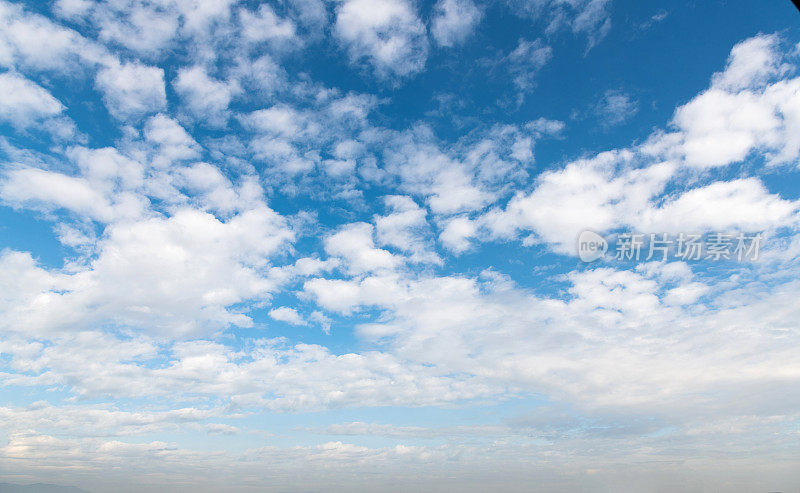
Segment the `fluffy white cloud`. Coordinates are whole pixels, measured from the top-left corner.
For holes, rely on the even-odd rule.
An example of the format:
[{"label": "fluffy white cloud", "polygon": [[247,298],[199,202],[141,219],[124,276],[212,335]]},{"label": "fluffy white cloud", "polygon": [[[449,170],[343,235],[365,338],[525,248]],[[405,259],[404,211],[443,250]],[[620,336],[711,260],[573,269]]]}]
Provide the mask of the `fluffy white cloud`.
[{"label": "fluffy white cloud", "polygon": [[[769,193],[758,179],[753,178],[715,183],[677,193],[674,198],[663,200],[662,192],[678,170],[674,163],[664,162],[640,169],[624,164],[615,171],[615,167],[634,158],[634,153],[604,153],[590,160],[581,160],[569,164],[562,170],[542,173],[532,194],[517,194],[503,210],[490,211],[479,219],[478,226],[486,227],[493,235],[504,237],[513,236],[520,229],[533,231],[537,239],[551,244],[558,252],[575,255],[575,242],[583,230],[609,231],[620,228],[636,232],[651,233],[762,231],[796,224],[798,204]],[[466,233],[474,234],[469,228]]]},{"label": "fluffy white cloud", "polygon": [[440,46],[449,47],[462,43],[470,36],[482,17],[483,13],[471,0],[439,0],[435,6],[431,29],[431,33],[436,41]]},{"label": "fluffy white cloud", "polygon": [[535,189],[529,194],[517,194],[507,205],[503,212],[490,211],[483,219],[490,230],[496,235],[507,236],[522,228],[533,230],[539,238],[554,245],[557,250],[572,254],[579,233],[586,229],[604,231],[626,224],[626,219],[647,208],[651,198],[662,191],[667,182],[673,175],[676,166],[667,162],[640,169],[629,167],[634,155],[628,151],[603,153],[591,159],[581,160],[568,164],[564,169],[543,173],[538,177]]},{"label": "fluffy white cloud", "polygon": [[163,114],[159,114],[149,118],[145,125],[144,134],[146,139],[157,146],[157,153],[154,157],[153,164],[158,167],[169,166],[173,161],[197,158],[200,154],[200,148],[196,141],[190,136],[182,126],[173,119]]},{"label": "fluffy white cloud", "polygon": [[375,216],[376,236],[379,244],[390,246],[410,255],[410,259],[415,262],[426,262],[441,263],[441,259],[433,252],[429,241],[430,229],[426,218],[427,214],[425,210],[419,206],[408,196],[386,196],[384,201],[390,210],[389,214],[381,216]]},{"label": "fluffy white cloud", "polygon": [[389,163],[396,171],[408,191],[425,194],[428,205],[435,213],[450,213],[478,209],[492,200],[492,194],[485,191],[476,183],[467,166],[445,154],[436,146],[428,142],[420,142],[413,136],[403,136],[398,150],[388,155]]},{"label": "fluffy white cloud", "polygon": [[43,16],[27,12],[19,5],[3,2],[0,5],[0,66],[12,67],[17,66],[39,70],[49,70],[70,72],[85,64],[92,66],[108,56],[105,49],[87,40],[75,31],[56,24]]},{"label": "fluffy white cloud", "polygon": [[[112,44],[117,44],[141,54],[150,57],[158,57],[164,49],[168,47],[177,35],[180,23],[179,12],[171,8],[168,2],[163,2],[160,9],[157,3],[141,2],[115,2],[110,5],[94,4],[91,13],[91,19],[99,29],[99,38]],[[83,5],[77,5],[72,14],[85,16],[89,13]],[[62,13],[66,13],[63,7],[64,1],[60,5]]]},{"label": "fluffy white cloud", "polygon": [[94,189],[88,181],[80,177],[76,177],[34,168],[19,168],[8,171],[0,185],[0,194],[5,202],[17,206],[41,204],[45,207],[65,208],[79,214],[103,221],[109,221],[113,216],[112,204],[102,192]]},{"label": "fluffy white cloud", "polygon": [[[362,336],[389,341],[388,347],[403,357],[423,363],[445,366],[452,371],[479,374],[505,386],[514,382],[554,396],[566,396],[589,407],[609,408],[630,407],[654,411],[664,405],[673,410],[697,405],[697,401],[676,396],[713,391],[716,410],[737,399],[738,391],[729,392],[727,383],[747,386],[748,392],[770,392],[774,374],[789,371],[796,358],[791,351],[769,335],[771,326],[797,310],[788,300],[798,287],[789,274],[781,285],[762,293],[757,303],[731,297],[729,306],[697,304],[690,314],[673,306],[713,290],[724,299],[725,286],[704,287],[690,275],[677,279],[654,272],[648,275],[604,268],[569,274],[569,299],[538,298],[507,283],[485,282],[459,277],[443,277],[408,279],[380,275],[362,280],[306,283],[306,289],[331,309],[348,312],[368,305],[390,311],[392,317],[360,326]],[[736,372],[742,356],[748,360],[747,376]],[[671,362],[679,351],[683,367],[677,370]],[[780,414],[788,410],[784,403],[770,403],[778,406]],[[777,311],[767,315],[762,309],[770,305]],[[714,345],[702,345],[703,340],[716,341]],[[673,341],[667,350],[664,337]]]},{"label": "fluffy white cloud", "polygon": [[173,84],[184,103],[186,109],[195,119],[211,125],[223,125],[228,117],[227,109],[232,98],[240,89],[237,84],[221,81],[211,78],[202,66],[181,69]]},{"label": "fluffy white cloud", "polygon": [[795,226],[800,218],[797,214],[800,207],[799,202],[782,199],[779,195],[769,193],[761,182],[756,177],[725,182],[716,182],[706,186],[689,190],[672,200],[668,200],[659,207],[651,207],[641,212],[641,217],[634,221],[640,231],[676,232],[709,231],[729,232],[734,231],[754,232],[777,228],[783,226]]},{"label": "fluffy white cloud", "polygon": [[325,239],[325,250],[329,255],[342,258],[351,273],[359,273],[392,268],[399,264],[400,259],[387,251],[376,247],[373,239],[374,227],[366,223],[354,223],[343,226],[339,231]]},{"label": "fluffy white cloud", "polygon": [[283,19],[277,16],[272,8],[267,4],[262,4],[255,13],[249,11],[244,9],[240,10],[239,17],[242,28],[242,36],[250,43],[269,42],[278,46],[290,44],[297,44],[299,40],[296,35],[296,28],[293,22],[288,19]]},{"label": "fluffy white cloud", "polygon": [[93,5],[93,0],[55,0],[53,8],[55,13],[60,17],[69,19],[73,19],[82,17],[90,10]]},{"label": "fluffy white cloud", "polygon": [[788,71],[790,66],[784,60],[785,56],[779,49],[779,39],[775,36],[757,36],[736,45],[731,52],[726,69],[715,75],[710,88],[676,111],[673,123],[680,131],[683,142],[680,150],[689,166],[701,168],[716,167],[742,161],[755,149],[761,149],[770,164],[794,163],[800,155],[800,139],[797,132],[800,127],[800,78],[776,80],[776,77]]},{"label": "fluffy white cloud", "polygon": [[290,307],[280,307],[270,310],[269,316],[275,320],[285,322],[294,325],[308,325],[305,321],[295,309]]},{"label": "fluffy white cloud", "polygon": [[160,68],[147,66],[137,63],[115,63],[100,70],[96,78],[96,86],[104,95],[104,100],[109,111],[114,116],[123,120],[133,117],[139,117],[149,113],[161,111],[166,107],[166,96],[164,80],[164,71]]},{"label": "fluffy white cloud", "polygon": [[[213,332],[230,324],[247,326],[253,323],[249,317],[227,307],[246,300],[267,298],[277,284],[268,275],[269,260],[293,235],[281,217],[264,205],[240,213],[223,222],[210,214],[191,209],[179,209],[170,217],[154,217],[134,222],[126,222],[110,225],[98,247],[99,254],[89,265],[75,272],[58,275],[59,283],[30,294],[32,302],[16,304],[3,324],[5,330],[45,333],[107,322],[177,337],[193,334]],[[40,272],[38,268],[29,266],[32,272]]]},{"label": "fluffy white cloud", "polygon": [[782,64],[778,53],[780,40],[779,36],[774,35],[761,35],[751,38],[739,43],[733,47],[729,56],[726,69],[721,73],[716,74],[713,79],[713,84],[722,90],[736,91],[753,87],[766,85],[772,78],[788,70],[789,66]]},{"label": "fluffy white cloud", "polygon": [[346,0],[337,7],[334,30],[337,37],[344,43],[353,62],[358,62],[365,58],[374,68],[376,75],[382,78],[398,77],[402,78],[415,74],[423,69],[427,58],[428,46],[425,28],[415,12],[413,4],[405,0]]},{"label": "fluffy white cloud", "polygon": [[0,74],[0,119],[5,121],[18,128],[24,128],[30,126],[37,121],[60,114],[64,109],[63,104],[51,95],[48,91],[37,84],[25,78],[10,72]]},{"label": "fluffy white cloud", "polygon": [[[677,180],[692,175],[694,169],[726,165],[743,160],[758,148],[772,165],[794,161],[800,152],[800,140],[791,132],[797,125],[800,79],[774,81],[774,77],[784,72],[776,38],[760,36],[743,42],[734,48],[725,71],[715,75],[710,88],[676,110],[673,123],[679,131],[671,133],[656,132],[643,145],[599,154],[593,157],[569,162],[561,169],[540,174],[533,192],[516,194],[504,207],[491,210],[477,219],[476,227],[487,229],[490,237],[513,237],[521,230],[535,233],[527,242],[548,242],[559,252],[573,254],[577,234],[586,229],[604,231],[625,228],[641,232],[740,231],[766,230],[795,225],[797,204],[770,193],[756,177],[712,184],[689,179],[690,186],[680,185]],[[452,236],[456,251],[467,246],[453,230]],[[666,198],[664,192],[673,183],[679,188]],[[465,230],[465,236],[481,236],[470,230]]]},{"label": "fluffy white cloud", "polygon": [[446,248],[456,253],[460,253],[466,251],[471,245],[470,239],[476,235],[478,228],[474,221],[462,216],[463,217],[455,217],[446,221],[440,234],[439,239]]}]

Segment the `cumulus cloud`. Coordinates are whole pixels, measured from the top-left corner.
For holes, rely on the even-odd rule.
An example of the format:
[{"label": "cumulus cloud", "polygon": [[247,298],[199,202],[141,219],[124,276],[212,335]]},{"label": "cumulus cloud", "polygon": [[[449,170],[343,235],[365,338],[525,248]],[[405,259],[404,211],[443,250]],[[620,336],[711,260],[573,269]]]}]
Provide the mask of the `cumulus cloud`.
[{"label": "cumulus cloud", "polygon": [[755,149],[762,149],[770,164],[794,163],[800,153],[800,141],[795,130],[799,128],[798,109],[798,78],[777,80],[777,76],[788,70],[783,54],[778,48],[778,37],[761,35],[741,42],[733,48],[725,70],[715,75],[710,88],[676,111],[673,123],[681,132],[683,139],[682,148],[687,164],[700,168],[719,167],[742,161]]},{"label": "cumulus cloud", "polygon": [[99,38],[105,41],[122,46],[147,57],[160,58],[160,54],[171,45],[178,34],[180,19],[179,13],[167,3],[160,8],[156,3],[144,2],[121,2],[100,7],[91,3],[91,9],[84,4],[62,2],[58,4],[59,12],[69,17],[89,16],[99,29]]},{"label": "cumulus cloud", "polygon": [[164,81],[164,72],[162,68],[151,67],[136,63],[112,64],[100,70],[96,78],[96,86],[104,95],[104,100],[109,111],[112,115],[123,120],[127,118],[141,116],[146,114],[163,110],[166,106],[166,95]]},{"label": "cumulus cloud", "polygon": [[435,6],[431,29],[431,34],[440,46],[449,47],[463,43],[472,33],[482,18],[483,12],[470,0],[439,0]]},{"label": "cumulus cloud", "polygon": [[446,248],[456,253],[460,253],[466,251],[471,245],[470,241],[472,237],[476,236],[478,228],[475,222],[466,217],[461,216],[448,219],[445,223],[439,236],[439,239]]},{"label": "cumulus cloud", "polygon": [[427,58],[428,46],[425,27],[419,19],[412,3],[405,0],[346,0],[337,7],[334,31],[347,50],[352,62],[357,63],[365,59],[372,67],[376,75],[382,78],[402,78],[414,75],[422,70]]},{"label": "cumulus cloud", "polygon": [[184,103],[185,107],[189,114],[197,120],[216,126],[224,124],[228,117],[228,107],[233,97],[239,90],[238,84],[217,80],[209,76],[205,69],[200,66],[181,68],[173,84]]},{"label": "cumulus cloud", "polygon": [[287,19],[282,19],[276,15],[273,9],[267,4],[262,4],[255,13],[245,10],[241,10],[239,16],[242,29],[242,35],[248,42],[253,43],[266,42],[276,44],[279,46],[285,44],[295,44],[299,41],[296,35],[296,28],[293,22]]},{"label": "cumulus cloud", "polygon": [[[98,246],[99,254],[91,264],[77,272],[58,275],[59,284],[45,287],[40,294],[48,299],[45,307],[37,308],[38,303],[17,304],[3,325],[5,330],[46,333],[107,322],[143,329],[153,333],[181,337],[188,334],[208,333],[230,325],[249,326],[253,321],[246,315],[226,308],[248,299],[265,299],[276,286],[264,270],[273,254],[293,236],[281,218],[265,206],[240,213],[224,223],[210,214],[190,209],[177,210],[170,218],[155,217],[135,222],[115,224],[108,229],[104,239]],[[77,208],[97,207],[87,195],[87,203],[67,204]],[[36,273],[41,268],[29,265]]]},{"label": "cumulus cloud", "polygon": [[396,195],[385,197],[384,202],[391,211],[385,215],[375,216],[376,236],[379,244],[389,246],[411,255],[411,260],[417,262],[427,262],[440,263],[441,261],[432,249],[430,242],[430,229],[426,218],[427,214],[425,210],[419,206],[409,197]]},{"label": "cumulus cloud", "polygon": [[778,194],[771,194],[757,178],[748,178],[722,182],[716,182],[703,187],[691,189],[671,200],[667,200],[663,205],[642,211],[642,217],[637,220],[641,231],[664,231],[668,232],[691,231],[740,231],[747,232],[762,231],[778,227],[795,225],[797,218],[797,212],[800,205],[795,201],[783,199]]},{"label": "cumulus cloud", "polygon": [[273,319],[295,325],[305,325],[307,324],[299,314],[296,309],[289,307],[278,307],[270,310],[269,315]]},{"label": "cumulus cloud", "polygon": [[93,188],[89,182],[85,179],[33,168],[19,168],[10,170],[0,184],[0,196],[8,203],[18,206],[23,206],[30,203],[38,203],[45,206],[60,207],[100,220],[109,221],[113,215],[112,206],[107,197]]},{"label": "cumulus cloud", "polygon": [[19,75],[9,72],[0,74],[0,119],[18,128],[26,128],[43,119],[60,114],[65,109],[63,104],[50,94],[47,90],[35,83]]},{"label": "cumulus cloud", "polygon": [[158,167],[166,166],[177,160],[184,160],[198,157],[201,149],[197,143],[180,124],[173,119],[163,114],[159,114],[148,119],[145,126],[144,135],[147,140],[157,146],[157,153],[154,157],[154,164]]},{"label": "cumulus cloud", "polygon": [[43,16],[25,11],[21,6],[4,2],[0,6],[0,43],[3,47],[0,56],[0,65],[7,67],[19,67],[60,72],[72,72],[84,65],[92,66],[108,56],[105,49],[88,40],[75,31],[57,24]]},{"label": "cumulus cloud", "polygon": [[374,227],[366,223],[354,223],[342,227],[339,231],[325,239],[325,250],[330,255],[342,258],[345,262],[348,269],[353,273],[359,273],[383,269],[390,269],[398,265],[399,259],[387,251],[376,247],[373,239]]}]

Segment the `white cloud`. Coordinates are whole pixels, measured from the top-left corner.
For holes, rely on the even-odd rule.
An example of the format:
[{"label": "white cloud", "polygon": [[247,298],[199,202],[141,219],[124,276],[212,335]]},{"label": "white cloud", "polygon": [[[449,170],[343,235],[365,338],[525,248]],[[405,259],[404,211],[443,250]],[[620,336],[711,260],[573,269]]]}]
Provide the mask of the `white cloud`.
[{"label": "white cloud", "polygon": [[587,49],[591,49],[607,35],[611,27],[610,15],[608,11],[611,0],[590,0],[582,2],[577,2],[581,9],[577,15],[571,23],[572,32],[586,34],[588,41],[588,45]]},{"label": "white cloud", "polygon": [[216,23],[223,23],[228,20],[231,15],[231,6],[237,2],[237,0],[175,0],[174,3],[176,8],[183,18],[183,30],[189,34],[204,37],[209,29]]},{"label": "white cloud", "polygon": [[630,223],[630,217],[647,208],[650,199],[661,192],[675,171],[675,166],[667,162],[640,169],[630,168],[629,164],[635,155],[628,151],[602,153],[591,159],[579,160],[569,164],[560,170],[546,172],[539,175],[536,186],[531,194],[516,194],[502,212],[492,211],[485,215],[483,221],[494,234],[507,237],[521,227],[535,231],[540,239],[552,244],[559,252],[575,254],[575,243],[580,232],[586,229],[605,231]]},{"label": "white cloud", "polygon": [[228,117],[228,106],[233,96],[239,92],[239,87],[235,84],[212,79],[201,65],[179,70],[178,75],[173,84],[184,103],[186,109],[196,120],[215,126],[223,125]]},{"label": "white cloud", "polygon": [[784,226],[796,225],[798,219],[797,215],[800,204],[782,198],[778,195],[769,193],[757,177],[723,182],[716,182],[703,187],[688,190],[674,199],[665,201],[660,207],[652,207],[642,211],[641,219],[635,220],[640,231],[677,232],[715,231],[728,232],[736,230],[746,232],[757,232]]},{"label": "white cloud", "polygon": [[144,65],[137,63],[115,63],[100,70],[96,77],[96,86],[104,95],[104,101],[110,113],[117,118],[124,120],[130,118],[140,117],[148,113],[157,112],[166,108],[166,96],[163,69]]},{"label": "white cloud", "polygon": [[54,12],[60,17],[68,19],[77,19],[83,17],[90,10],[93,5],[93,0],[55,0],[53,8]]},{"label": "white cloud", "polygon": [[110,4],[97,4],[92,12],[92,20],[99,29],[99,38],[112,44],[117,44],[147,57],[159,58],[178,35],[180,22],[179,12],[170,7],[169,3],[163,4],[159,8],[158,4],[143,2],[117,2]]},{"label": "white cloud", "polygon": [[[389,311],[392,315],[360,327],[361,335],[383,341],[392,352],[410,360],[444,367],[456,372],[477,373],[498,384],[514,382],[555,398],[560,395],[594,409],[647,409],[651,412],[668,405],[672,412],[705,406],[693,399],[681,400],[678,395],[689,396],[700,390],[712,392],[715,409],[721,411],[739,395],[738,385],[744,385],[752,392],[758,392],[754,378],[769,387],[773,373],[787,370],[795,359],[788,348],[770,335],[771,327],[797,309],[788,300],[798,287],[789,274],[784,285],[762,292],[755,305],[732,294],[732,306],[695,305],[690,312],[675,307],[708,292],[719,296],[725,285],[705,286],[691,276],[676,280],[671,277],[602,268],[567,274],[569,298],[564,300],[533,295],[508,283],[485,282],[463,277],[419,277],[415,279],[379,275],[352,281],[318,281],[306,283],[306,289],[324,306],[347,313],[367,306]],[[746,376],[737,373],[742,356],[746,354],[752,371]],[[682,366],[676,370],[673,358],[680,354]],[[761,312],[767,305],[777,309],[772,313]],[[789,409],[782,404],[777,404],[783,413]],[[701,341],[716,341],[708,346]],[[708,361],[715,361],[710,371]]]},{"label": "white cloud", "polygon": [[[480,218],[479,225],[488,228],[493,235],[504,237],[513,236],[518,229],[533,231],[539,240],[550,243],[558,252],[575,255],[575,242],[580,232],[589,229],[603,232],[620,228],[642,233],[732,231],[756,232],[795,224],[798,204],[769,193],[758,179],[753,178],[714,183],[684,191],[671,198],[661,196],[666,184],[673,179],[678,168],[672,163],[665,162],[644,168],[628,168],[612,171],[620,163],[633,158],[633,153],[603,153],[590,160],[581,160],[569,164],[562,170],[543,173],[532,193],[515,195],[504,209],[491,211]],[[467,229],[465,234],[475,234]]]},{"label": "white cloud", "polygon": [[18,66],[39,70],[51,70],[76,73],[82,65],[92,66],[107,56],[105,49],[87,40],[75,31],[55,24],[45,17],[25,11],[21,6],[3,2],[0,6],[0,55],[0,64],[9,67]]},{"label": "white cloud", "polygon": [[325,239],[325,250],[329,255],[342,258],[349,271],[354,274],[384,269],[390,269],[398,265],[400,259],[385,250],[376,247],[373,238],[374,227],[366,223],[353,223],[341,227],[339,231]]},{"label": "white cloud", "polygon": [[492,195],[475,183],[468,167],[463,165],[456,160],[445,154],[437,147],[428,142],[418,142],[414,136],[403,136],[399,142],[400,146],[396,151],[390,151],[388,160],[392,170],[396,170],[402,181],[405,189],[411,192],[425,194],[427,203],[434,213],[453,213],[461,211],[478,209],[492,200]]},{"label": "white cloud", "polygon": [[292,7],[295,16],[299,24],[307,29],[311,36],[321,36],[328,24],[329,14],[325,0],[290,0],[289,3]]},{"label": "white cloud", "polygon": [[248,59],[244,57],[237,59],[237,63],[236,67],[232,72],[233,77],[237,79],[247,89],[254,90],[266,96],[272,95],[279,90],[285,87],[287,83],[287,74],[283,67],[281,66],[267,54],[264,54],[254,59]]},{"label": "white cloud", "polygon": [[688,165],[699,168],[723,166],[744,160],[755,149],[761,149],[769,164],[794,163],[800,154],[800,139],[797,132],[800,127],[800,78],[776,80],[777,76],[789,71],[789,65],[783,61],[784,55],[778,50],[779,40],[776,36],[757,36],[737,44],[732,50],[725,70],[713,77],[711,87],[677,110],[672,123],[679,129],[684,140],[681,150]]},{"label": "white cloud", "polygon": [[284,46],[296,46],[300,42],[296,34],[296,28],[293,22],[288,19],[283,19],[277,16],[272,8],[267,4],[261,4],[258,9],[257,12],[253,13],[245,9],[239,10],[239,17],[241,25],[243,38],[252,43],[267,42],[271,43],[279,47]]},{"label": "white cloud", "polygon": [[471,244],[470,239],[476,235],[478,228],[475,222],[466,217],[455,217],[446,221],[440,234],[439,239],[444,246],[455,253],[461,253],[470,248]]},{"label": "white cloud", "polygon": [[552,48],[544,44],[541,39],[530,41],[520,39],[516,48],[505,57],[501,63],[505,64],[511,76],[514,84],[518,91],[522,93],[530,92],[535,85],[535,79],[538,73],[550,59],[552,56]]},{"label": "white cloud", "polygon": [[113,210],[110,202],[103,194],[94,189],[89,182],[82,178],[33,168],[19,168],[8,171],[0,185],[0,194],[5,202],[19,207],[40,204],[57,208],[66,208],[78,214],[85,215],[98,220],[107,221],[113,217]]},{"label": "white cloud", "polygon": [[739,43],[732,48],[725,71],[714,75],[713,85],[723,90],[734,91],[750,88],[756,85],[765,85],[773,77],[788,69],[788,67],[781,64],[780,57],[778,53],[780,38],[775,34],[755,36]]},{"label": "white cloud", "polygon": [[[491,210],[479,218],[478,226],[489,231],[489,237],[512,237],[521,229],[535,232],[533,240],[550,243],[558,252],[573,254],[576,236],[585,229],[608,231],[618,228],[631,228],[640,232],[676,232],[694,228],[699,231],[726,230],[752,231],[793,225],[797,207],[795,203],[769,193],[756,177],[711,184],[690,180],[691,186],[676,193],[677,197],[663,197],[666,186],[692,174],[683,165],[690,169],[720,166],[743,160],[756,149],[761,149],[769,165],[795,160],[800,150],[800,140],[789,129],[800,128],[798,86],[800,79],[772,81],[780,55],[774,52],[775,41],[756,38],[737,45],[725,72],[715,75],[711,87],[677,110],[673,122],[679,131],[667,134],[656,132],[641,146],[607,152],[568,163],[561,169],[540,174],[532,193],[517,193],[504,208]],[[754,65],[743,68],[738,58],[754,51]],[[725,80],[726,87],[748,87],[733,93],[719,87]]]},{"label": "white cloud", "polygon": [[379,245],[390,246],[410,255],[410,260],[416,262],[424,262],[441,263],[441,259],[432,251],[429,239],[431,232],[426,218],[427,214],[425,210],[417,205],[412,199],[406,196],[393,195],[385,197],[384,202],[390,210],[389,215],[375,216],[376,236]]},{"label": "white cloud", "polygon": [[543,16],[549,21],[547,32],[551,34],[563,29],[570,29],[573,33],[585,35],[587,39],[587,51],[591,49],[607,35],[611,27],[609,8],[612,0],[506,0],[513,13],[522,16],[536,18]]},{"label": "white cloud", "polygon": [[44,432],[66,433],[79,437],[138,435],[190,427],[194,424],[220,415],[220,411],[213,409],[184,408],[162,411],[127,411],[110,406],[76,405],[55,406],[45,401],[39,401],[25,407],[0,407],[0,415],[7,431],[24,431],[34,429]]},{"label": "white cloud", "polygon": [[159,114],[148,119],[144,131],[145,138],[158,146],[158,153],[154,160],[154,165],[158,167],[164,167],[176,160],[194,159],[200,155],[200,148],[196,141],[173,119],[163,114]]},{"label": "white cloud", "polygon": [[[59,277],[59,284],[48,287],[39,294],[38,302],[18,304],[3,324],[4,329],[14,331],[25,330],[31,333],[52,333],[60,330],[107,322],[174,337],[213,332],[231,324],[248,327],[252,322],[246,314],[226,308],[246,300],[267,298],[277,285],[268,275],[269,259],[294,236],[281,216],[262,205],[238,214],[223,222],[210,214],[191,209],[177,209],[171,217],[153,217],[135,222],[123,222],[109,226],[97,248],[99,253],[91,263],[76,272]],[[86,208],[102,206],[102,202],[89,196],[79,196],[84,202],[69,205]]]},{"label": "white cloud", "polygon": [[686,141],[683,145],[687,163],[691,166],[702,167],[710,167],[721,166],[744,160],[754,147],[773,143],[780,125],[780,120],[773,107],[763,104],[762,99],[751,92],[744,92],[733,94],[712,88],[676,111],[674,122],[684,133]]},{"label": "white cloud", "polygon": [[307,323],[294,308],[288,307],[278,307],[269,311],[269,316],[275,320],[285,322],[294,325],[307,325]]},{"label": "white cloud", "polygon": [[51,95],[48,91],[37,84],[14,73],[7,72],[0,74],[0,119],[5,121],[18,128],[26,128],[43,119],[60,114],[64,109],[63,104]]},{"label": "white cloud", "polygon": [[406,0],[346,0],[337,7],[334,30],[336,35],[346,46],[351,59],[355,64],[365,58],[374,68],[376,74],[379,78],[407,77],[422,71],[427,58],[428,46],[425,28],[414,10],[414,6]]},{"label": "white cloud", "polygon": [[463,43],[472,33],[484,14],[471,0],[439,0],[434,8],[434,13],[431,30],[431,34],[440,46],[449,47]]},{"label": "white cloud", "polygon": [[608,90],[603,96],[598,103],[594,106],[594,110],[601,120],[601,125],[608,127],[623,123],[635,115],[639,109],[638,101],[632,98],[625,92],[618,90]]}]

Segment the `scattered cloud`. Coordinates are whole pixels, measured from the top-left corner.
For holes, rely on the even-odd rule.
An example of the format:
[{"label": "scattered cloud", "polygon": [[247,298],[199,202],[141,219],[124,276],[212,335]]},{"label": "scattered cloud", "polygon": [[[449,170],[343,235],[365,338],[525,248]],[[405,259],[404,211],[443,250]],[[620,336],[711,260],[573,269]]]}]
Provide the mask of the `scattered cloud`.
[{"label": "scattered cloud", "polygon": [[631,98],[631,96],[624,92],[619,90],[607,90],[603,96],[594,106],[594,111],[600,120],[600,126],[609,127],[621,124],[634,116],[638,113],[639,105],[638,101]]},{"label": "scattered cloud", "polygon": [[428,51],[426,29],[418,17],[413,4],[405,0],[346,0],[337,7],[334,31],[347,50],[352,63],[358,63],[364,60],[370,64],[377,76],[384,78],[394,76],[402,78],[411,76],[421,71],[425,67]]},{"label": "scattered cloud", "polygon": [[431,32],[433,37],[440,46],[451,47],[465,42],[480,22],[483,14],[480,8],[470,0],[439,0],[434,8],[434,16],[432,21]]}]

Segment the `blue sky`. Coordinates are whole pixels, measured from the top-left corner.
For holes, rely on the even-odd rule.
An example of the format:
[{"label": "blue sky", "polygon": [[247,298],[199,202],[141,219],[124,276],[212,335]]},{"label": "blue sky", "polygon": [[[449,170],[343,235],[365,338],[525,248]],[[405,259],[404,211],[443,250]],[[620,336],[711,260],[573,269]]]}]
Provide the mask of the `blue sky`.
[{"label": "blue sky", "polygon": [[[792,491],[800,481],[798,434],[800,220],[800,17],[791,2],[641,2],[614,0],[284,0],[275,2],[190,0],[62,0],[0,4],[0,482],[70,484],[91,491],[592,491]],[[698,234],[708,243],[714,234],[759,236],[763,243],[756,258],[680,260],[674,243],[667,261],[613,259],[621,234]],[[578,257],[577,237],[588,229],[609,241],[608,255],[588,264]]]}]

